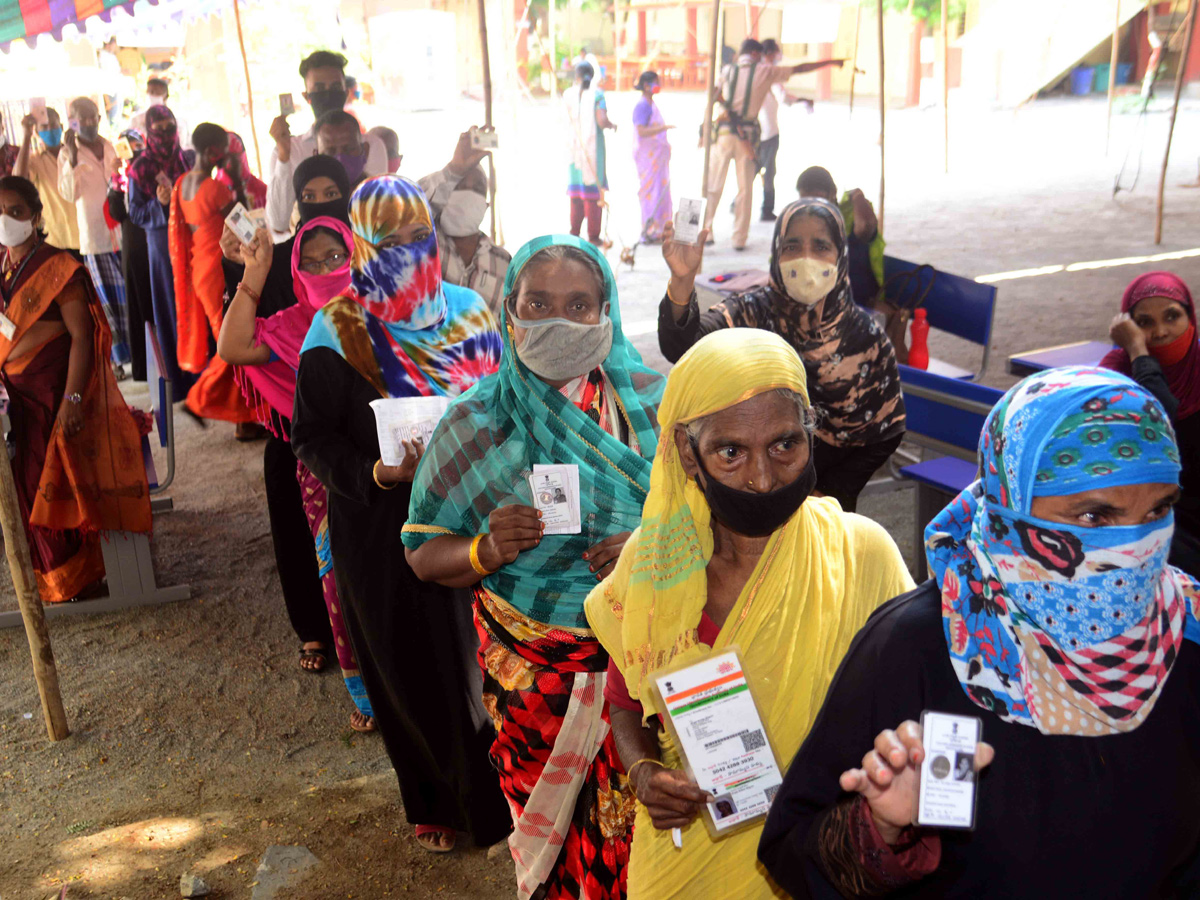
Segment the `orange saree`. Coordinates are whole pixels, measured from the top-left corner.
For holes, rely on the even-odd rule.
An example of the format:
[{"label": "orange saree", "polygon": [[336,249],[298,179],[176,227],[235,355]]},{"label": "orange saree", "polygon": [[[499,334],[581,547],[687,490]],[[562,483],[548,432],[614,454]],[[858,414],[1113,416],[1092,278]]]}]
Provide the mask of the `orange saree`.
[{"label": "orange saree", "polygon": [[219,243],[224,225],[223,209],[233,201],[233,195],[226,186],[211,178],[204,179],[191,200],[183,199],[182,176],[176,183],[171,200],[168,235],[174,279],[177,320],[177,355],[180,369],[201,375],[187,395],[187,405],[196,415],[238,423],[255,421],[255,416],[246,404],[235,378],[234,369],[214,354],[210,358],[210,332],[215,342],[222,324],[225,287]]},{"label": "orange saree", "polygon": [[[11,340],[0,335],[0,376],[7,392],[14,445],[13,470],[43,602],[68,601],[105,575],[98,534],[103,531],[151,531],[150,501],[138,429],[108,364],[112,335],[89,276],[70,255],[44,244],[34,250],[21,276],[4,291],[8,299],[4,312],[17,326]],[[30,327],[57,305],[75,300],[85,301],[93,323],[93,364],[82,395],[83,428],[71,438],[64,437],[56,420],[66,383],[71,337],[61,333],[18,358],[10,358],[11,351]]]}]

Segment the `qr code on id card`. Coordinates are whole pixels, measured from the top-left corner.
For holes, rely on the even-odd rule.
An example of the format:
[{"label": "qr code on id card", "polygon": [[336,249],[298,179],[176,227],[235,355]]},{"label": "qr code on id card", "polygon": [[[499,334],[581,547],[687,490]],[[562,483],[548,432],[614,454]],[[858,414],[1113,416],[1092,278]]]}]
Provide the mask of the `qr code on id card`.
[{"label": "qr code on id card", "polygon": [[759,749],[765,746],[765,738],[761,730],[755,730],[753,731],[745,731],[740,733],[744,751],[748,752]]}]

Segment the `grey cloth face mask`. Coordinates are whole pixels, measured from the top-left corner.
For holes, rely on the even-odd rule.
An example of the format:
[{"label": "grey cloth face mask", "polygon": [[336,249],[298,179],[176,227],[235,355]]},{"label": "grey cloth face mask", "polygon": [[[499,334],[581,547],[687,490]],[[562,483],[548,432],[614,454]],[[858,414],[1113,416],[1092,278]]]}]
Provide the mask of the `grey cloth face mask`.
[{"label": "grey cloth face mask", "polygon": [[546,381],[565,381],[588,373],[601,364],[610,352],[612,344],[612,321],[606,313],[601,313],[601,321],[596,325],[578,323],[562,318],[538,320],[523,320],[510,312],[511,324],[525,330],[523,341],[516,348],[517,357],[533,372]]}]

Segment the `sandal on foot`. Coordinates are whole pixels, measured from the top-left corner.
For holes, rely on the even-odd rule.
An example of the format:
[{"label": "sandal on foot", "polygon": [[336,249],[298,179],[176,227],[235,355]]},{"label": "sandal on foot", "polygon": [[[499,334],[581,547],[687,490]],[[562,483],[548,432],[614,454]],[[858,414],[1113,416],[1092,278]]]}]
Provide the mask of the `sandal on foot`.
[{"label": "sandal on foot", "polygon": [[[302,646],[299,651],[299,664],[301,669],[306,672],[314,674],[319,674],[325,670],[328,664],[325,648],[305,648]],[[310,660],[314,664],[306,665]]]},{"label": "sandal on foot", "polygon": [[[415,828],[418,842],[423,848],[432,853],[447,853],[454,849],[456,833],[453,829],[440,826],[418,825]],[[447,834],[450,838],[450,846],[446,847],[440,845],[440,837]],[[422,838],[435,838],[434,842]]]},{"label": "sandal on foot", "polygon": [[377,729],[374,718],[355,710],[350,717],[350,727],[355,731],[361,733],[368,733],[375,732]]}]

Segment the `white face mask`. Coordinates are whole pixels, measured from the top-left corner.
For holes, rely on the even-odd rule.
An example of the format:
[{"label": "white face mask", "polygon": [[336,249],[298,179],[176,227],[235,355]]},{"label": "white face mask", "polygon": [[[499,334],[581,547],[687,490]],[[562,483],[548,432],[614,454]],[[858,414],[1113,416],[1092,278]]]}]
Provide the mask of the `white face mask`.
[{"label": "white face mask", "polygon": [[0,218],[0,245],[10,248],[22,245],[32,236],[34,229],[32,220],[22,221],[4,213]]},{"label": "white face mask", "polygon": [[836,287],[838,265],[807,257],[800,257],[781,264],[783,285],[791,298],[803,306],[811,306],[823,300]]},{"label": "white face mask", "polygon": [[165,105],[166,101],[165,97],[161,95],[147,95],[147,108],[151,107]]},{"label": "white face mask", "polygon": [[489,203],[486,197],[472,190],[456,190],[451,193],[450,197],[442,211],[439,222],[446,234],[453,237],[469,237],[478,232]]}]

